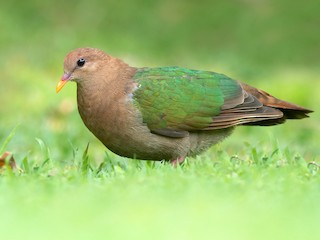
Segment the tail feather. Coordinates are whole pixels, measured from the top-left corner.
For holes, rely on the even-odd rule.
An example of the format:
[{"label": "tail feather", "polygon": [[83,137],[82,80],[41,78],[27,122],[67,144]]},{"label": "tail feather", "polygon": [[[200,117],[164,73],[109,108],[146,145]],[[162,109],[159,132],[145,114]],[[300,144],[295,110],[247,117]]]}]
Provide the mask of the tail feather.
[{"label": "tail feather", "polygon": [[310,117],[307,115],[313,111],[285,101],[284,101],[274,97],[268,93],[250,86],[246,84],[239,82],[243,90],[243,98],[240,97],[241,103],[237,97],[238,104],[234,106],[234,102],[225,104],[220,113],[220,114],[212,118],[212,121],[208,127],[203,130],[208,130],[226,128],[238,125],[249,125],[270,126],[284,123],[288,119],[300,119]]},{"label": "tail feather", "polygon": [[246,123],[246,125],[255,125],[266,126],[280,124],[286,121],[286,119],[300,119],[309,117],[308,114],[314,112],[311,110],[292,103],[287,102],[277,98],[262,90],[255,88],[244,83],[240,82],[241,85],[244,90],[250,94],[254,96],[265,106],[275,108],[283,112],[283,116],[280,118],[276,119],[272,119],[255,122]]}]

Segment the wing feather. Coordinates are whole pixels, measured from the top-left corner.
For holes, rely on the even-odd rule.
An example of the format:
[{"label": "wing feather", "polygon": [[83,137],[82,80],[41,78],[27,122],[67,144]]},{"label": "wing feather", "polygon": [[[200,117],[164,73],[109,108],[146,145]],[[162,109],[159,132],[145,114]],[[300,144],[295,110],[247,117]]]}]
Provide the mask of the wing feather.
[{"label": "wing feather", "polygon": [[302,118],[312,111],[296,105],[280,100],[261,90],[252,87],[248,85],[234,80],[224,75],[212,72],[193,70],[176,67],[165,67],[163,68],[144,68],[137,71],[133,79],[139,87],[133,93],[133,98],[136,105],[140,110],[143,119],[152,133],[174,138],[179,138],[187,136],[191,131],[204,131],[227,128],[239,125],[272,125],[282,123],[288,118]]}]

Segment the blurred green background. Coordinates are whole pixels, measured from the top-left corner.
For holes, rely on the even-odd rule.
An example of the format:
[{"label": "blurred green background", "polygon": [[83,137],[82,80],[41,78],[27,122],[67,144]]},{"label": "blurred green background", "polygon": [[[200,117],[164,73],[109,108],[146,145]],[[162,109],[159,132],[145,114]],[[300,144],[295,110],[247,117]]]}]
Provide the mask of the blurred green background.
[{"label": "blurred green background", "polygon": [[[77,113],[75,94],[75,85],[69,84],[58,96],[55,92],[55,85],[62,74],[62,67],[64,56],[73,49],[86,46],[101,48],[110,54],[123,59],[133,66],[164,66],[175,65],[192,68],[216,71],[263,89],[279,97],[315,110],[318,109],[320,84],[319,75],[320,31],[319,1],[260,0],[216,1],[120,1],[36,1],[13,1],[1,3],[0,14],[0,47],[2,63],[0,67],[1,80],[0,95],[0,125],[0,139],[5,138],[14,126],[19,125],[16,136],[9,146],[11,150],[21,157],[37,148],[35,138],[40,138],[51,146],[53,156],[62,157],[72,144],[84,147],[87,141],[97,142],[84,127]],[[316,143],[313,137],[319,130],[318,122],[319,114],[315,111],[311,119],[290,123],[286,126],[264,129],[260,128],[240,129],[246,133],[264,135],[274,131],[284,131],[289,135],[277,134],[277,138],[282,138],[289,142],[312,139],[304,148]],[[309,150],[318,153],[312,145]],[[259,137],[253,136],[254,141],[258,141]],[[237,140],[232,148],[237,147]]]},{"label": "blurred green background", "polygon": [[[75,84],[69,84],[57,95],[54,89],[63,72],[62,66],[64,57],[69,51],[79,47],[96,47],[124,60],[132,66],[177,66],[221,72],[235,79],[249,83],[278,97],[314,110],[309,119],[288,122],[284,125],[272,127],[241,127],[228,139],[217,148],[248,160],[248,148],[268,153],[274,149],[274,141],[282,149],[286,149],[308,162],[319,161],[320,150],[319,146],[320,60],[320,1],[314,0],[297,1],[285,0],[186,1],[178,0],[149,1],[145,0],[129,1],[92,0],[50,1],[35,0],[25,1],[12,0],[0,3],[0,51],[1,55],[0,74],[0,145],[13,128],[18,126],[16,133],[6,150],[12,151],[19,165],[26,156],[30,161],[43,162],[43,149],[36,139],[43,141],[50,151],[50,159],[54,162],[68,163],[72,160],[76,149],[83,151],[87,143],[91,142],[90,153],[91,160],[99,162],[105,155],[105,149],[85,128],[77,112]],[[267,224],[277,218],[276,224],[283,237],[293,229],[298,233],[297,239],[302,239],[298,221],[281,228],[282,221],[289,220],[284,216],[291,211],[290,204],[282,210],[287,198],[280,198],[282,191],[269,187],[267,192],[254,197],[256,193],[252,189],[244,195],[237,191],[233,195],[227,191],[239,188],[245,191],[245,186],[241,180],[229,189],[227,180],[213,186],[224,185],[219,191],[224,197],[206,197],[204,190],[200,191],[197,187],[204,187],[201,183],[184,190],[182,195],[190,197],[186,204],[175,209],[175,213],[180,214],[196,206],[209,219],[209,213],[202,205],[209,206],[212,201],[227,212],[223,220],[224,227],[228,225],[229,216],[236,212],[235,221],[240,224],[237,229],[241,237],[233,239],[249,239],[243,229],[248,225],[259,224],[258,231],[253,235],[271,239],[259,231]],[[54,200],[49,205],[53,210],[46,209],[46,202],[36,194],[26,200],[23,206],[31,206],[33,200],[56,218],[51,224],[57,224],[62,216],[53,214],[65,204],[59,198],[60,193],[70,206],[78,200],[78,204],[66,219],[72,221],[94,215],[96,209],[77,215],[84,205],[104,207],[94,197],[110,204],[117,202],[116,208],[111,210],[112,214],[107,223],[112,224],[113,217],[121,224],[121,214],[126,214],[124,205],[130,206],[129,202],[122,204],[116,190],[123,188],[129,191],[132,199],[149,195],[148,188],[134,192],[134,188],[141,183],[138,176],[128,188],[120,183],[115,184],[116,188],[102,187],[103,191],[111,191],[111,198],[99,195],[100,187],[83,186],[80,190],[74,185],[71,192],[80,199],[70,198],[64,179],[49,184],[49,192]],[[310,212],[315,222],[320,219],[313,207],[318,197],[318,187],[308,189],[312,200],[311,206],[305,199],[305,206],[310,206],[306,211],[302,210],[297,214],[307,221]],[[19,205],[19,196],[28,196],[27,189],[17,195],[10,187],[23,189],[23,182],[17,185],[7,185],[0,190],[8,194],[3,206],[12,200]],[[252,204],[272,195],[274,191],[281,200],[272,199],[265,210],[256,205],[251,209]],[[164,214],[165,207],[155,212],[162,216],[153,223],[160,224],[167,221],[174,226],[174,216]],[[125,223],[133,223],[132,234],[138,225],[133,219],[136,212],[133,206]],[[261,215],[257,222],[249,220],[242,222],[242,218],[249,212],[253,218],[257,210]],[[154,211],[149,202],[145,202],[148,207],[139,218],[143,222],[148,222],[148,211]],[[13,213],[8,207],[5,213],[13,219],[21,217],[18,207]],[[210,222],[199,226],[194,234],[210,229]],[[32,193],[44,191],[48,186],[38,188],[28,183]],[[150,197],[153,201],[166,195],[164,189]],[[268,206],[280,211],[281,219],[267,211]],[[219,234],[232,236],[228,227],[218,229]],[[231,207],[234,196],[243,208]],[[192,228],[192,223],[181,217],[182,225]],[[38,224],[51,218],[41,214]],[[164,200],[166,206],[171,205],[172,196]],[[100,217],[95,224],[100,227],[105,218]],[[150,189],[159,187],[152,178]],[[199,195],[198,202],[194,202],[190,195]],[[219,223],[220,209],[213,223]],[[214,148],[209,154],[212,159],[216,157]],[[289,191],[288,198],[294,198],[296,193]],[[146,236],[141,227],[137,236]],[[54,187],[63,185],[62,194]],[[21,211],[30,217],[31,213],[24,209]],[[309,224],[307,229],[310,233],[314,226]],[[110,229],[116,232],[121,235],[121,229]],[[169,232],[160,236],[170,237]],[[278,185],[278,179],[270,182]],[[301,192],[297,201],[303,199]],[[207,188],[216,191],[212,185]],[[91,230],[95,230],[94,225],[90,225]],[[160,179],[163,173],[157,173]],[[144,205],[136,203],[138,208]],[[173,206],[180,206],[177,201]],[[294,214],[288,215],[294,219]],[[105,216],[111,213],[106,211]]]},{"label": "blurred green background", "polygon": [[19,159],[38,148],[35,138],[40,138],[50,146],[53,155],[59,159],[67,153],[71,154],[70,145],[84,147],[88,141],[104,150],[85,128],[76,112],[75,85],[70,84],[59,94],[55,94],[55,86],[61,75],[64,56],[73,49],[87,46],[100,48],[112,55],[123,59],[133,66],[167,66],[172,65],[220,72],[263,89],[278,97],[317,110],[310,119],[272,128],[242,128],[229,141],[226,145],[236,149],[241,149],[244,135],[248,141],[256,142],[265,135],[276,133],[276,137],[287,142],[289,146],[301,148],[312,155],[320,153],[317,147],[319,127],[317,123],[319,118],[318,109],[320,82],[319,84],[320,22],[320,1],[259,0],[217,1],[101,1],[16,1],[1,2],[0,15],[0,47],[2,63],[0,67],[1,78],[0,97],[0,139],[4,139],[15,126],[19,125],[16,136],[9,146]]}]

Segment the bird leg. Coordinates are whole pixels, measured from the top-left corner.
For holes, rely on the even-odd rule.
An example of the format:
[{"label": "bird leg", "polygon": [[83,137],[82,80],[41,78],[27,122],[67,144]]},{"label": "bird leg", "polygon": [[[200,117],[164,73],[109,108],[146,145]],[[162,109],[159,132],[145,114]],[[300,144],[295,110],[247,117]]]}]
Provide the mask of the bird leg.
[{"label": "bird leg", "polygon": [[181,157],[183,156],[179,157],[176,159],[170,160],[170,162],[172,165],[172,166],[176,167],[178,165],[182,164],[184,162],[185,158],[186,157]]}]

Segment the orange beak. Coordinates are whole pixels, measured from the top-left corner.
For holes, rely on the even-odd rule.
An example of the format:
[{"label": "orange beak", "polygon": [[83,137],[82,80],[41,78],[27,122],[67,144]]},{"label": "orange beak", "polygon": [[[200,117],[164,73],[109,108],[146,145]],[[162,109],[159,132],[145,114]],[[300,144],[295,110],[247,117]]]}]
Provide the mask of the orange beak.
[{"label": "orange beak", "polygon": [[57,85],[56,88],[56,93],[58,93],[63,87],[67,82],[67,80],[60,80]]},{"label": "orange beak", "polygon": [[58,93],[64,86],[68,81],[70,77],[70,74],[65,73],[61,78],[61,79],[58,83],[56,87],[56,93]]}]

